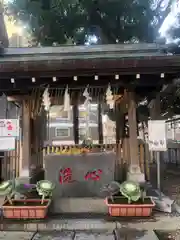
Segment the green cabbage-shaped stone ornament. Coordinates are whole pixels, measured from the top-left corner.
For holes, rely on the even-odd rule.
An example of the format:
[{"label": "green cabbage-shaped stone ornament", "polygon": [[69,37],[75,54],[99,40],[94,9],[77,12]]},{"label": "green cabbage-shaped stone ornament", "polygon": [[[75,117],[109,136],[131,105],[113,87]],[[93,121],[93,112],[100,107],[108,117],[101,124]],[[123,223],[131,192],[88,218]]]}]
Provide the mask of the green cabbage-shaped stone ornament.
[{"label": "green cabbage-shaped stone ornament", "polygon": [[55,185],[51,182],[47,180],[43,180],[39,181],[36,185],[36,189],[39,195],[43,197],[42,198],[41,204],[43,204],[45,198],[47,197],[51,197],[52,195],[52,193],[55,187]]},{"label": "green cabbage-shaped stone ornament", "polygon": [[141,197],[141,190],[139,184],[135,182],[131,181],[127,181],[123,182],[120,186],[120,191],[122,195],[128,199],[128,200],[129,205],[132,201],[138,201]]}]

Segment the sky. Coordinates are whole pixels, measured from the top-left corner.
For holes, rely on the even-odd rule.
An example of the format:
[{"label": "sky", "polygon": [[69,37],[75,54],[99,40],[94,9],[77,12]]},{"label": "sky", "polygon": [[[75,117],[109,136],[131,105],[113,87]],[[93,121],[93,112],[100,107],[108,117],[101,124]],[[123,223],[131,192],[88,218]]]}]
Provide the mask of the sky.
[{"label": "sky", "polygon": [[[171,11],[171,12],[165,20],[161,27],[159,33],[160,31],[161,36],[166,37],[167,37],[167,30],[173,26],[177,23],[176,20],[177,18],[176,17],[179,12],[180,14],[180,0],[176,0],[173,5]],[[165,0],[167,1],[169,0]]]}]

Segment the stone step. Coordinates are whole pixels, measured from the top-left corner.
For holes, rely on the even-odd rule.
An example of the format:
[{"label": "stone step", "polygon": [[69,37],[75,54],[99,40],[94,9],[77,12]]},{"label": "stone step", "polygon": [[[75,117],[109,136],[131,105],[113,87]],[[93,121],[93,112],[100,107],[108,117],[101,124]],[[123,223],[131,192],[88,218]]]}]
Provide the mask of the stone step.
[{"label": "stone step", "polygon": [[55,230],[53,231],[70,230],[75,230],[79,231],[84,230],[92,231],[101,229],[102,230],[108,230],[112,231],[116,228],[118,223],[115,221],[107,221],[103,219],[81,219],[75,218],[77,219],[55,219],[49,220],[46,222],[28,222],[23,224],[22,222],[17,223],[13,223],[13,221],[1,224],[1,231],[22,231],[33,232],[37,231],[41,232],[50,231]]}]

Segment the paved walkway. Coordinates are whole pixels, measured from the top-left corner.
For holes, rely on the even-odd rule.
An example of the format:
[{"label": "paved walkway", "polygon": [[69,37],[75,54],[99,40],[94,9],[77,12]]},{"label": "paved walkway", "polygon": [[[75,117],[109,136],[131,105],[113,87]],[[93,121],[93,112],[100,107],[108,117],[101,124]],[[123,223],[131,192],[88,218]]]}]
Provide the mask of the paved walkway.
[{"label": "paved walkway", "polygon": [[140,231],[125,229],[121,229],[123,230],[113,231],[105,231],[101,230],[97,231],[71,231],[54,231],[48,232],[50,231],[40,232],[0,232],[0,240],[53,240],[136,240],[157,240],[157,239],[156,235],[152,232]]},{"label": "paved walkway", "polygon": [[[9,225],[0,224],[1,229],[0,234],[0,240],[52,240],[117,240],[159,240],[153,230],[165,230],[171,231],[175,230],[180,229],[180,216],[169,215],[163,216],[158,215],[153,218],[144,220],[142,220],[118,221],[109,222],[102,219],[54,219],[45,224],[44,223],[14,224],[7,224]],[[160,238],[160,240],[165,240],[165,238]]]},{"label": "paved walkway", "polygon": [[22,240],[29,240],[33,239],[34,233],[32,232],[7,232],[1,231],[0,234],[0,240],[19,240],[17,239]]}]

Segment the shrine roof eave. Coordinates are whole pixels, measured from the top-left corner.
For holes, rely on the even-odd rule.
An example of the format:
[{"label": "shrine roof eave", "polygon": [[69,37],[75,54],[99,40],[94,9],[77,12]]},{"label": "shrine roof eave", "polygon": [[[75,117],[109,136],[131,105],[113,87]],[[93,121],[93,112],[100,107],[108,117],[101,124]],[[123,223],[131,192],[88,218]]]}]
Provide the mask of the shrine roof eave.
[{"label": "shrine roof eave", "polygon": [[147,48],[147,43],[145,48],[127,48],[121,48],[117,45],[111,45],[107,47],[101,46],[92,47],[88,48],[83,46],[82,47],[46,48],[24,48],[6,49],[4,54],[0,58],[0,78],[30,76],[34,77],[39,76],[61,76],[66,77],[77,75],[90,75],[94,74],[105,75],[115,74],[126,75],[140,73],[148,74],[153,73],[159,73],[163,72],[170,73],[177,73],[180,68],[180,56],[176,55],[170,56],[159,51],[156,45]]}]

